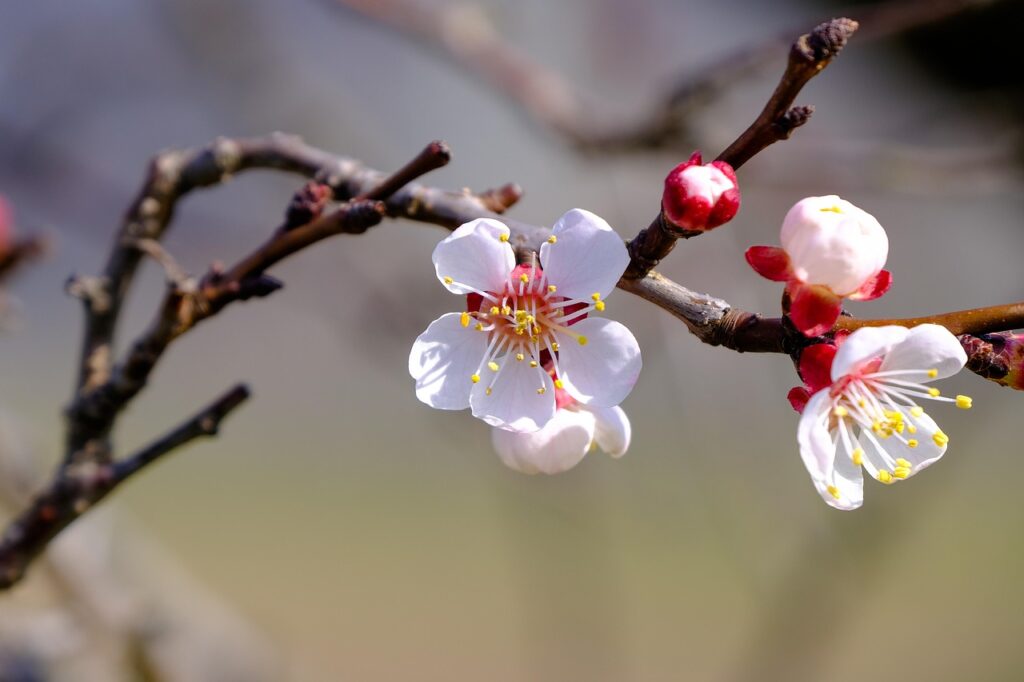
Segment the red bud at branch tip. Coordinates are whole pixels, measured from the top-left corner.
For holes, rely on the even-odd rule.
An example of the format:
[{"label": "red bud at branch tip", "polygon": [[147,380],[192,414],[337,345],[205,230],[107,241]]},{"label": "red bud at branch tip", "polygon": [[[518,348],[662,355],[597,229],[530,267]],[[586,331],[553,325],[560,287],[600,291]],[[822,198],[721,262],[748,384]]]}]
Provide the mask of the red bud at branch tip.
[{"label": "red bud at branch tip", "polygon": [[697,233],[709,230],[727,222],[735,216],[740,206],[740,193],[735,173],[730,165],[722,161],[713,161],[707,164],[702,163],[701,153],[697,151],[685,162],[675,167],[666,177],[662,205],[663,215],[668,223],[687,233]]}]

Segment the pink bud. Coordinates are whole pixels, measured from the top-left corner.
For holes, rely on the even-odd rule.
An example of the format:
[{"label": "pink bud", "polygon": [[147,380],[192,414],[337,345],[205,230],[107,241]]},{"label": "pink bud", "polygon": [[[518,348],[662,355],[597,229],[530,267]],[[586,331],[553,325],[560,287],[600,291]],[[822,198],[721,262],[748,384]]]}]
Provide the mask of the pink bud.
[{"label": "pink bud", "polygon": [[1000,332],[975,337],[967,335],[959,337],[968,355],[967,366],[977,373],[999,384],[1018,390],[1024,390],[1024,333]]},{"label": "pink bud", "polygon": [[729,164],[718,160],[703,165],[701,153],[696,150],[687,162],[678,165],[666,177],[662,203],[663,214],[670,223],[687,232],[702,232],[726,223],[737,214],[740,204],[740,193],[735,173]]}]

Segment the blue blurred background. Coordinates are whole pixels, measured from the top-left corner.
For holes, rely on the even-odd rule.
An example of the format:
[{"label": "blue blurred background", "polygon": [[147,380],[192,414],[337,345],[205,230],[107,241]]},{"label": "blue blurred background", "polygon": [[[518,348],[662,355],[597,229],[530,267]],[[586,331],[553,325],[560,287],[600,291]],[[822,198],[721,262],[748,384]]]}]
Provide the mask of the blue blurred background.
[{"label": "blue blurred background", "polygon": [[[504,468],[491,450],[487,426],[465,414],[434,412],[415,400],[405,361],[414,336],[456,302],[435,281],[429,253],[445,232],[423,224],[390,220],[361,237],[336,237],[275,269],[287,287],[267,300],[236,306],[176,343],[122,423],[117,442],[128,453],[240,378],[250,382],[256,397],[226,424],[221,436],[170,457],[117,492],[112,503],[267,638],[285,679],[892,680],[1015,679],[1023,664],[1024,605],[1019,421],[1023,397],[967,374],[942,388],[975,396],[975,410],[935,413],[952,442],[944,462],[904,485],[867,485],[865,508],[850,514],[829,509],[819,500],[796,453],[796,416],[784,396],[799,380],[785,357],[745,355],[701,345],[670,315],[621,291],[609,300],[609,313],[632,328],[644,351],[645,371],[625,407],[635,428],[632,450],[620,461],[594,453],[571,472],[550,478],[526,477]],[[15,281],[19,327],[0,337],[0,403],[48,466],[56,460],[81,328],[79,305],[61,292],[68,274],[97,272],[150,156],[159,149],[282,130],[382,170],[395,169],[435,137],[451,143],[454,162],[426,179],[435,186],[483,189],[515,180],[527,191],[512,216],[545,225],[573,206],[589,207],[630,237],[655,215],[664,173],[698,147],[712,157],[754,119],[783,69],[786,48],[693,113],[688,143],[656,152],[583,155],[442,54],[329,0],[89,0],[73,3],[42,0],[0,7],[0,191],[13,205],[20,231],[48,231],[57,241],[54,256]],[[752,273],[741,257],[748,244],[775,244],[784,211],[802,196],[837,193],[874,214],[889,231],[894,288],[884,299],[852,308],[863,317],[909,316],[1019,300],[1024,283],[1019,112],[997,82],[964,91],[929,66],[933,52],[985,51],[956,18],[931,35],[858,40],[798,98],[818,108],[810,124],[742,168],[743,210],[732,225],[680,246],[660,269],[675,280],[748,309],[776,315],[780,290]],[[610,124],[640,120],[675,76],[701,72],[745,45],[797,34],[830,17],[835,7],[794,1],[479,1],[503,37],[577,86],[595,117]],[[299,180],[256,171],[183,201],[165,245],[192,273],[239,256],[271,232]],[[149,264],[124,317],[122,342],[145,325],[162,292],[162,272]],[[976,13],[971,24],[997,33],[996,15]],[[100,679],[69,663],[57,679]],[[26,600],[32,585],[0,600]]]}]

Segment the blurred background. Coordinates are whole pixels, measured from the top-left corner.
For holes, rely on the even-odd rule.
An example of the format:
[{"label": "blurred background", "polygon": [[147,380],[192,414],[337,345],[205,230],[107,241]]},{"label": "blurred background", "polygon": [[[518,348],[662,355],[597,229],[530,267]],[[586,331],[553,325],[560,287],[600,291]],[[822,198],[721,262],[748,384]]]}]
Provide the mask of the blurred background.
[{"label": "blurred background", "polygon": [[[364,236],[330,239],[273,271],[288,286],[270,299],[235,306],[174,345],[116,434],[123,454],[145,444],[239,379],[256,394],[213,441],[200,442],[145,471],[73,528],[0,607],[0,679],[433,680],[963,680],[1017,679],[1024,664],[1024,556],[1019,423],[1024,397],[965,373],[942,387],[974,396],[975,410],[935,412],[953,442],[942,464],[898,487],[868,483],[863,510],[835,512],[820,501],[796,453],[796,416],[784,396],[799,381],[786,357],[737,354],[700,344],[668,313],[619,291],[609,302],[610,313],[633,329],[644,351],[645,372],[624,406],[635,428],[631,452],[616,462],[596,451],[566,475],[530,478],[504,468],[491,449],[488,427],[467,414],[435,412],[417,401],[405,366],[412,339],[455,301],[436,282],[429,256],[443,229],[389,220]],[[80,305],[61,291],[68,274],[97,272],[149,159],[159,149],[282,130],[381,170],[394,170],[435,137],[451,143],[455,161],[425,180],[436,187],[485,189],[515,180],[527,193],[511,216],[547,225],[570,207],[588,207],[630,237],[655,216],[665,173],[697,147],[713,157],[754,119],[781,74],[790,40],[838,12],[858,19],[858,8],[794,0],[695,2],[671,0],[477,0],[462,27],[505,42],[570,84],[588,125],[612,131],[642,122],[674,81],[700,76],[741,51],[782,42],[693,106],[684,133],[657,150],[581,150],[436,44],[364,13],[389,4],[330,0],[43,0],[0,7],[0,192],[13,207],[19,231],[52,234],[53,256],[16,279],[0,352],[1,446],[21,465],[46,473],[58,457],[81,329]],[[810,123],[742,168],[743,209],[731,225],[679,247],[659,268],[672,279],[746,309],[776,315],[780,291],[750,271],[741,255],[750,244],[775,244],[784,211],[802,196],[837,193],[873,213],[888,230],[895,287],[883,300],[852,307],[857,316],[907,316],[1017,301],[1023,288],[1020,73],[1006,69],[1023,3],[1007,0],[973,6],[904,31],[869,25],[797,100],[818,108]],[[270,234],[300,179],[261,171],[184,200],[165,245],[192,273],[237,257]],[[148,263],[123,319],[122,342],[144,327],[163,291],[161,270]],[[450,3],[420,0],[428,14]]]}]

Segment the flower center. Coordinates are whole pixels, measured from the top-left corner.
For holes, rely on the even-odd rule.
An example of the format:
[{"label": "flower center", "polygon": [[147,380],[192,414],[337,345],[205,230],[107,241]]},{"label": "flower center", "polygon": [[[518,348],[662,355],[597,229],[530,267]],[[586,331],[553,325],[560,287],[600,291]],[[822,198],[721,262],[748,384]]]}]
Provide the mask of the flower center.
[{"label": "flower center", "polygon": [[[545,375],[549,369],[558,374],[559,336],[571,338],[581,345],[587,345],[587,337],[573,331],[570,327],[582,320],[593,310],[602,311],[606,306],[599,293],[594,293],[589,302],[565,297],[558,293],[557,285],[549,283],[543,269],[535,264],[517,266],[511,273],[502,291],[473,293],[467,296],[467,311],[462,314],[462,325],[489,335],[487,350],[477,370],[469,377],[473,383],[480,383],[488,375],[486,395],[491,395],[493,385],[509,363],[525,363],[537,372],[537,393],[542,395],[547,392]],[[556,378],[554,384],[556,389],[562,389],[563,382]]]}]

